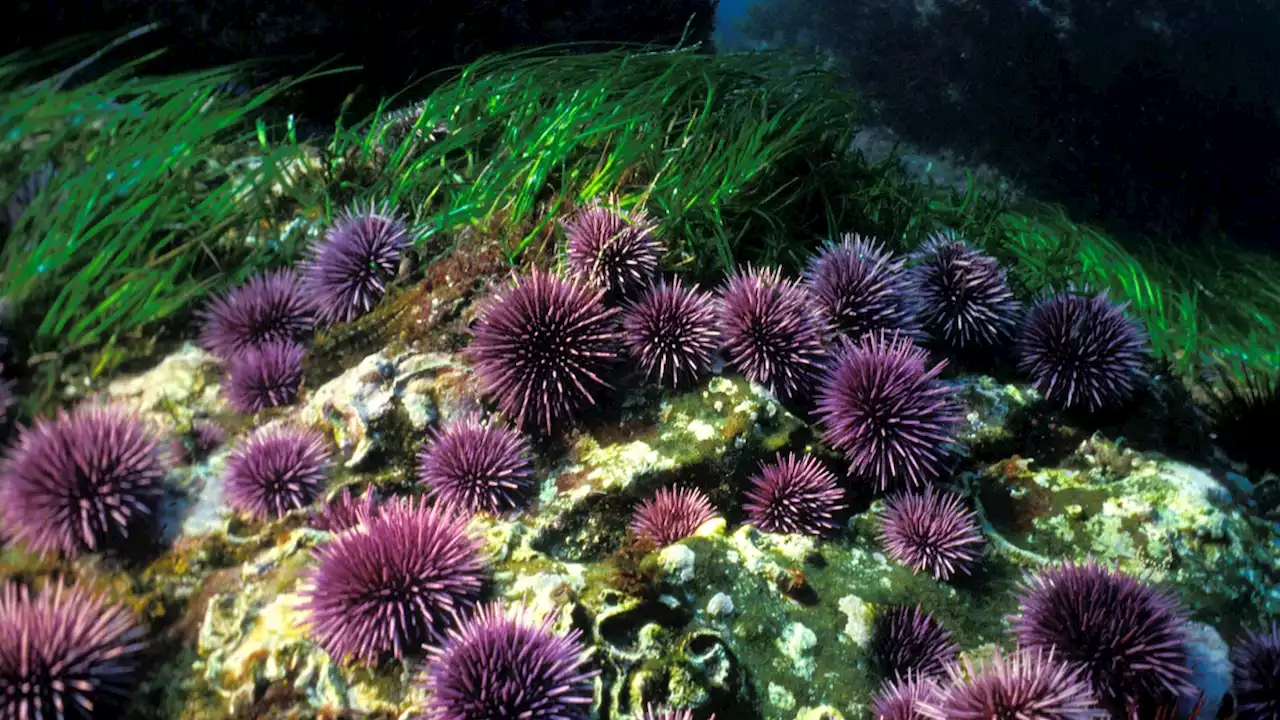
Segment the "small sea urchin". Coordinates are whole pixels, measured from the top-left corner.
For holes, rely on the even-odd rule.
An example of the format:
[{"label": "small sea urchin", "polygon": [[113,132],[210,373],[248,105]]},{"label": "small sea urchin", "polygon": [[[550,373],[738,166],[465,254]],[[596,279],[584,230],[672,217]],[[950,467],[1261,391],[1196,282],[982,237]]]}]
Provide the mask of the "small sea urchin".
[{"label": "small sea urchin", "polygon": [[968,573],[970,567],[980,554],[984,541],[974,513],[964,508],[960,496],[928,486],[923,492],[908,492],[888,498],[882,518],[880,543],[887,553],[917,573],[923,570],[944,582],[958,572]]},{"label": "small sea urchin", "polygon": [[1054,650],[1063,661],[1081,668],[1098,701],[1111,710],[1122,713],[1128,706],[1141,706],[1169,694],[1176,696],[1192,693],[1187,657],[1187,617],[1183,608],[1171,595],[1122,572],[1089,560],[1083,563],[1068,562],[1042,570],[1025,581],[1019,597],[1020,613],[1013,621],[1013,631],[1020,645],[1030,649]]},{"label": "small sea urchin", "polygon": [[225,360],[233,359],[243,350],[274,342],[303,342],[312,331],[314,322],[314,310],[306,299],[300,277],[291,270],[279,270],[252,277],[242,285],[212,300],[200,314],[204,326],[199,340],[202,346]]},{"label": "small sea urchin", "polygon": [[1256,634],[1250,632],[1232,652],[1233,677],[1239,720],[1275,720],[1280,717],[1280,624],[1273,623],[1269,631]]},{"label": "small sea urchin", "polygon": [[717,512],[706,494],[695,488],[661,488],[654,496],[639,503],[635,510],[631,524],[631,530],[639,538],[651,541],[658,545],[668,545],[690,535],[704,523],[716,517]]},{"label": "small sea urchin", "polygon": [[352,321],[370,312],[382,299],[386,291],[386,283],[397,273],[403,252],[409,243],[409,234],[403,221],[391,214],[371,208],[348,210],[339,216],[323,238],[311,247],[303,264],[303,286],[320,320],[329,324]]},{"label": "small sea urchin", "polygon": [[173,438],[171,454],[175,463],[184,465],[204,460],[218,447],[226,441],[226,432],[222,427],[212,421],[204,420],[197,420],[192,423],[190,430]]},{"label": "small sea urchin", "polygon": [[921,709],[926,703],[938,701],[941,689],[937,682],[931,678],[908,675],[885,682],[880,689],[872,698],[872,720],[928,720]]},{"label": "small sea urchin", "polygon": [[230,454],[226,466],[225,489],[229,504],[259,520],[278,518],[291,510],[306,507],[317,497],[326,478],[330,453],[325,438],[315,430],[276,424],[261,428]]},{"label": "small sea urchin", "polygon": [[528,444],[518,433],[503,427],[482,423],[473,419],[465,419],[451,424],[442,431],[435,432],[419,455],[418,479],[433,490],[441,501],[451,503],[469,512],[483,511],[496,514],[525,505],[533,488],[533,479]]},{"label": "small sea urchin", "polygon": [[563,222],[567,243],[567,261],[572,272],[593,287],[603,290],[609,299],[636,297],[656,276],[663,246],[653,235],[654,225],[642,211],[629,218],[609,208],[592,204]]},{"label": "small sea urchin", "polygon": [[719,334],[716,328],[716,309],[713,297],[699,291],[697,285],[686,289],[678,279],[668,283],[663,281],[646,289],[635,302],[627,306],[622,317],[623,341],[630,355],[649,378],[676,388],[684,381],[694,381],[710,368],[712,354],[716,351]]},{"label": "small sea urchin", "polygon": [[339,534],[313,551],[316,562],[302,591],[310,637],[336,659],[351,657],[371,665],[390,655],[400,659],[441,638],[442,634],[457,625],[478,602],[487,567],[478,541],[468,534],[469,517],[450,507],[403,499],[389,502],[365,524],[362,532]]},{"label": "small sea urchin", "polygon": [[1092,412],[1117,405],[1132,396],[1143,374],[1142,364],[1147,352],[1146,336],[1140,325],[1125,313],[1125,305],[1112,303],[1104,293],[1084,297],[1073,293],[1061,293],[1040,301],[1030,309],[1022,323],[1016,345],[1020,370],[1030,377],[1035,387],[1049,402],[1065,409],[1082,407]]},{"label": "small sea urchin", "polygon": [[918,606],[892,606],[878,613],[873,624],[871,643],[871,653],[881,677],[887,680],[909,676],[930,678],[943,677],[948,667],[958,659],[958,647],[952,640],[951,634],[930,614]]},{"label": "small sea urchin", "polygon": [[914,337],[920,334],[911,280],[905,268],[905,260],[893,257],[878,241],[853,234],[842,236],[839,244],[829,244],[811,258],[804,278],[820,310],[833,330],[856,341],[868,332],[898,332]]},{"label": "small sea urchin", "polygon": [[484,607],[448,635],[443,644],[431,654],[421,681],[429,696],[425,717],[429,720],[494,720],[500,718],[518,718],[522,720],[580,720],[586,718],[594,697],[592,679],[599,673],[589,668],[590,652],[576,629],[562,636],[552,632],[553,615],[537,621],[523,605],[509,611],[498,602]]},{"label": "small sea urchin", "polygon": [[952,390],[937,379],[944,366],[943,362],[929,368],[927,353],[904,336],[872,333],[856,343],[847,344],[835,354],[825,372],[818,393],[816,410],[826,443],[847,455],[855,475],[867,480],[883,491],[895,483],[918,487],[936,478],[943,472],[947,444],[953,443],[961,415]]},{"label": "small sea urchin", "polygon": [[995,259],[970,248],[954,233],[944,231],[934,235],[916,255],[917,261],[910,273],[919,303],[919,317],[926,330],[955,349],[989,348],[1008,337],[1012,332],[1018,307],[1003,271]]},{"label": "small sea urchin", "polygon": [[766,532],[802,534],[815,536],[828,535],[839,531],[840,525],[836,516],[844,508],[843,491],[838,485],[835,476],[811,455],[780,455],[773,463],[762,463],[760,472],[751,478],[752,487],[746,493],[747,502],[744,507],[749,523]]},{"label": "small sea urchin", "polygon": [[611,385],[603,378],[618,358],[618,338],[613,317],[616,311],[602,306],[601,291],[535,269],[486,305],[472,333],[473,339],[466,352],[485,393],[522,428],[536,424],[549,433],[556,422],[572,419],[585,406],[595,404],[594,393]]},{"label": "small sea urchin", "polygon": [[6,581],[0,589],[0,717],[10,720],[88,720],[121,717],[122,710],[139,678],[144,634],[125,607],[107,603],[103,597],[80,586],[53,584],[33,596],[26,587]]},{"label": "small sea urchin", "polygon": [[251,347],[242,352],[231,361],[227,371],[224,392],[230,405],[238,412],[253,413],[268,408],[289,405],[297,400],[303,377],[303,360],[306,349],[294,343],[272,342],[259,347]]},{"label": "small sea urchin", "polygon": [[69,557],[83,552],[121,547],[131,534],[150,524],[164,493],[163,482],[166,472],[159,443],[140,418],[124,410],[108,406],[82,406],[70,412],[59,411],[54,419],[38,419],[33,426],[22,431],[0,470],[0,509],[12,538],[40,555],[60,553]]},{"label": "small sea urchin", "polygon": [[1051,652],[1025,651],[1010,655],[997,651],[988,663],[964,661],[962,666],[949,666],[950,684],[937,696],[920,703],[920,713],[931,720],[1101,720],[1108,717],[1096,704],[1087,684],[1075,669],[1064,663],[1056,661]]},{"label": "small sea urchin", "polygon": [[825,353],[822,342],[822,323],[813,309],[810,296],[799,283],[783,278],[778,268],[765,269],[748,269],[745,273],[735,272],[720,290],[720,329],[723,339],[723,347],[731,364],[749,380],[760,383],[781,399],[797,399],[808,395],[821,368]]}]

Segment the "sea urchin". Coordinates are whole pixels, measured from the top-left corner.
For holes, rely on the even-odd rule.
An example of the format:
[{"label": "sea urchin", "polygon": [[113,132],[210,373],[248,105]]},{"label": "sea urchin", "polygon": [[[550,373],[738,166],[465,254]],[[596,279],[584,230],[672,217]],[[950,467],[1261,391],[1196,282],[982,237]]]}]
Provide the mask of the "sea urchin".
[{"label": "sea urchin", "polygon": [[603,290],[609,299],[634,297],[649,284],[656,274],[663,247],[653,234],[654,225],[642,211],[629,219],[609,208],[599,205],[590,205],[563,222],[567,240],[567,253],[568,265],[575,275],[582,278],[591,286]]},{"label": "sea urchin", "polygon": [[735,272],[720,291],[720,329],[726,354],[731,364],[749,380],[763,384],[780,399],[796,399],[807,396],[820,370],[825,354],[822,342],[823,325],[812,307],[812,300],[804,288],[794,281],[784,279],[777,268],[765,269],[749,269],[744,273]]},{"label": "sea urchin", "polygon": [[314,311],[306,298],[299,276],[291,270],[280,270],[254,276],[240,286],[212,300],[200,314],[203,324],[200,342],[202,346],[225,360],[233,358],[243,350],[273,342],[301,342],[311,333],[314,322]]},{"label": "sea urchin", "polygon": [[1087,684],[1075,669],[1054,659],[1052,652],[1024,651],[1008,656],[998,649],[988,663],[964,661],[962,666],[949,666],[950,683],[939,696],[924,700],[919,707],[921,714],[932,720],[1100,720],[1109,716],[1098,708]]},{"label": "sea urchin", "polygon": [[108,406],[82,406],[70,412],[60,411],[53,420],[39,418],[33,426],[22,431],[0,470],[0,508],[13,539],[42,555],[60,553],[69,557],[85,551],[119,548],[131,533],[150,523],[164,493],[163,482],[166,472],[159,443],[140,418],[124,410]]},{"label": "sea urchin", "polygon": [[285,342],[271,342],[259,347],[251,347],[232,359],[227,371],[224,392],[230,405],[238,412],[253,413],[269,408],[293,404],[297,399],[303,378],[302,362],[305,355],[305,349],[297,344]]},{"label": "sea urchin", "polygon": [[766,532],[800,534],[816,536],[827,535],[837,532],[841,526],[835,516],[844,508],[843,491],[838,485],[835,476],[811,455],[799,456],[790,454],[781,456],[771,463],[762,463],[760,473],[751,478],[752,487],[746,493],[744,509],[751,524]]},{"label": "sea urchin", "polygon": [[709,498],[701,491],[695,488],[661,488],[654,496],[639,503],[635,510],[631,524],[631,530],[639,538],[661,545],[670,544],[690,535],[704,523],[716,517],[717,513]]},{"label": "sea urchin", "polygon": [[1099,702],[1117,713],[1170,695],[1178,696],[1193,692],[1189,682],[1191,672],[1187,664],[1187,614],[1174,597],[1127,574],[1089,560],[1083,563],[1068,562],[1043,569],[1025,581],[1019,597],[1020,613],[1013,621],[1013,631],[1021,647],[1055,651],[1062,660],[1082,669]]},{"label": "sea urchin", "polygon": [[88,720],[118,717],[140,676],[143,633],[126,607],[107,603],[103,597],[80,586],[57,583],[46,587],[33,596],[26,587],[6,581],[0,589],[0,717],[10,720]]},{"label": "sea urchin", "polygon": [[230,505],[249,514],[259,520],[277,518],[292,510],[306,507],[319,495],[325,481],[330,454],[325,438],[315,430],[276,424],[260,429],[231,453],[226,466],[225,490]]},{"label": "sea urchin", "polygon": [[952,640],[951,634],[930,614],[918,606],[891,606],[878,613],[873,624],[871,643],[871,653],[881,677],[887,680],[910,676],[933,678],[944,676],[948,666],[955,662],[958,656],[958,646]]},{"label": "sea urchin", "polygon": [[827,444],[845,453],[855,473],[883,490],[898,482],[916,488],[938,477],[943,470],[947,444],[952,443],[961,415],[951,389],[937,379],[944,366],[943,362],[929,368],[927,353],[904,336],[874,333],[844,347],[835,354],[824,375],[818,393],[816,410]]},{"label": "sea urchin", "polygon": [[594,393],[610,386],[604,377],[618,357],[618,339],[612,316],[617,311],[603,307],[600,292],[536,269],[487,304],[472,333],[474,338],[466,352],[486,394],[522,428],[536,424],[549,433],[556,422],[573,418],[583,407],[595,404]]},{"label": "sea urchin", "polygon": [[1238,704],[1238,720],[1275,720],[1280,717],[1280,624],[1273,623],[1269,631],[1257,634],[1249,633],[1233,651],[1231,657],[1233,668],[1234,688]]},{"label": "sea urchin", "polygon": [[303,264],[303,285],[318,316],[325,323],[350,322],[371,311],[382,299],[386,291],[385,285],[397,272],[403,251],[409,243],[409,234],[403,221],[391,214],[371,208],[347,211],[338,217],[323,239],[312,246]]},{"label": "sea urchin", "polygon": [[336,659],[352,657],[371,665],[390,655],[400,660],[428,643],[437,642],[443,633],[456,626],[478,602],[487,567],[477,540],[468,534],[469,517],[450,507],[403,499],[389,502],[357,532],[339,534],[313,551],[316,562],[302,592],[310,637]]},{"label": "sea urchin", "polygon": [[469,512],[483,511],[495,514],[521,506],[526,502],[533,487],[532,469],[528,444],[519,434],[507,428],[483,423],[473,419],[464,419],[448,425],[443,431],[435,432],[419,456],[418,479],[432,489],[441,501],[454,504]]},{"label": "sea urchin", "polygon": [[1067,292],[1054,295],[1035,304],[1023,320],[1016,346],[1020,370],[1031,378],[1035,387],[1048,401],[1065,409],[1080,407],[1093,411],[1117,405],[1131,396],[1143,374],[1142,363],[1146,355],[1146,337],[1140,325],[1125,314],[1125,306],[1111,302],[1104,293],[1083,296]]},{"label": "sea urchin", "polygon": [[964,508],[960,496],[930,486],[921,492],[907,492],[888,498],[882,518],[880,543],[887,553],[916,572],[924,570],[944,582],[957,572],[967,573],[981,551],[984,541],[974,513]]},{"label": "sea urchin", "polygon": [[854,341],[871,332],[899,332],[912,337],[919,335],[912,284],[903,259],[895,258],[873,239],[851,234],[843,236],[840,243],[828,245],[811,258],[805,276],[806,283],[821,312],[833,330]]},{"label": "sea urchin", "polygon": [[916,255],[917,263],[912,269],[911,274],[920,309],[920,318],[927,330],[950,346],[957,349],[988,348],[1008,337],[1012,331],[1018,307],[1003,271],[995,259],[970,248],[954,233],[944,231],[934,235]]},{"label": "sea urchin", "polygon": [[670,283],[663,281],[646,289],[635,302],[628,305],[622,317],[623,341],[630,355],[649,378],[674,387],[685,381],[695,380],[708,370],[717,345],[719,334],[716,328],[716,309],[713,298],[708,294],[699,292],[698,287],[685,288],[678,279]]},{"label": "sea urchin", "polygon": [[442,645],[432,652],[421,681],[429,696],[426,715],[427,720],[493,720],[501,718],[528,720],[579,720],[586,717],[594,698],[592,679],[599,673],[589,668],[590,650],[583,644],[580,630],[572,630],[566,635],[556,635],[552,629],[554,615],[538,621],[524,605],[507,611],[499,602],[482,607],[476,614],[449,633]]}]

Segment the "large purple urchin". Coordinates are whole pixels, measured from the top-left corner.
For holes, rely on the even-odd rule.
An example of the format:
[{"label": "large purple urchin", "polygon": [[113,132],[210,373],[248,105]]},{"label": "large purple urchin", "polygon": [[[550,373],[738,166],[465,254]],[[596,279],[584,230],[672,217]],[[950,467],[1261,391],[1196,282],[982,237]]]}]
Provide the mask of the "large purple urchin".
[{"label": "large purple urchin", "polygon": [[212,300],[199,315],[203,325],[199,344],[223,359],[231,359],[247,348],[256,347],[272,342],[303,342],[312,331],[314,323],[314,310],[308,302],[299,276],[293,270],[280,270],[254,276],[240,286]]},{"label": "large purple urchin", "polygon": [[166,470],[158,440],[138,417],[122,409],[108,406],[83,406],[68,413],[60,410],[54,419],[37,419],[33,426],[22,431],[0,470],[0,509],[12,538],[40,555],[60,553],[71,558],[81,552],[120,547],[130,534],[149,525],[164,494],[163,482]]},{"label": "large purple urchin", "polygon": [[311,638],[335,659],[352,657],[371,665],[390,655],[400,659],[441,638],[443,633],[457,625],[478,601],[485,578],[486,564],[479,542],[468,532],[469,517],[451,506],[401,499],[388,502],[364,524],[362,532],[339,534],[313,551],[315,562],[302,592]]},{"label": "large purple urchin", "polygon": [[682,488],[663,488],[657,491],[654,496],[639,503],[634,512],[630,530],[639,538],[651,541],[659,545],[668,545],[692,534],[704,523],[719,515],[710,500],[700,489]]},{"label": "large purple urchin", "polygon": [[961,414],[952,389],[937,379],[946,363],[928,366],[928,354],[904,336],[874,333],[837,351],[823,376],[818,393],[816,413],[823,430],[823,438],[830,446],[843,452],[852,465],[851,474],[867,479],[883,491],[898,482],[913,487],[924,485],[942,474],[947,453],[945,446],[953,442]]},{"label": "large purple urchin", "polygon": [[649,378],[676,388],[685,380],[694,381],[709,370],[713,353],[717,350],[719,333],[716,327],[717,312],[713,296],[699,291],[697,285],[687,289],[676,279],[670,283],[663,281],[648,288],[637,300],[626,307],[622,318],[623,340],[630,355]]},{"label": "large purple urchin", "polygon": [[523,605],[507,611],[499,602],[485,606],[449,634],[441,646],[433,651],[422,676],[422,685],[429,694],[425,716],[428,720],[494,720],[500,718],[527,720],[579,720],[586,717],[594,698],[593,679],[600,673],[588,668],[591,652],[582,641],[581,631],[574,629],[564,636],[553,634],[553,615],[537,621]]},{"label": "large purple urchin", "polygon": [[228,368],[223,391],[229,403],[237,412],[252,413],[268,408],[289,405],[297,400],[303,378],[303,360],[306,350],[301,346],[293,343],[274,342],[258,347],[248,348],[233,359]]},{"label": "large purple urchin", "polygon": [[911,676],[930,677],[943,677],[948,667],[958,659],[958,648],[951,635],[932,615],[918,606],[894,606],[887,608],[876,616],[873,626],[870,648],[873,659],[881,676],[886,679]]},{"label": "large purple urchin", "polygon": [[720,291],[720,327],[724,349],[731,364],[749,380],[763,384],[773,393],[783,399],[796,399],[809,395],[826,354],[821,340],[824,326],[812,307],[812,299],[801,285],[783,277],[777,268],[734,271]]},{"label": "large purple urchin", "polygon": [[312,246],[302,264],[304,288],[320,320],[329,324],[352,321],[370,312],[382,299],[386,291],[385,284],[397,273],[403,251],[409,243],[409,235],[403,220],[393,215],[370,207],[366,209],[351,209],[340,215],[323,238]]},{"label": "large purple urchin", "polygon": [[642,211],[628,219],[614,210],[598,205],[591,205],[562,223],[566,234],[568,264],[573,273],[593,287],[603,290],[610,299],[634,297],[650,283],[657,273],[663,246],[653,235],[654,225]]},{"label": "large purple urchin", "polygon": [[486,394],[522,429],[528,424],[537,422],[548,433],[556,422],[572,419],[583,407],[595,404],[594,392],[611,386],[603,377],[618,359],[618,337],[614,323],[615,309],[606,309],[600,300],[603,292],[535,269],[485,306],[483,313],[472,332],[473,338],[467,353]]},{"label": "large purple urchin", "polygon": [[927,720],[921,709],[925,703],[937,701],[942,690],[934,679],[909,674],[886,682],[872,698],[872,720]]},{"label": "large purple urchin", "polygon": [[1109,715],[1098,707],[1087,683],[1074,668],[1053,658],[1053,652],[1023,651],[1008,656],[998,649],[988,663],[963,661],[962,666],[949,665],[950,684],[938,695],[920,703],[919,710],[924,717],[933,720],[990,720],[994,718],[1015,720],[1102,720]]},{"label": "large purple urchin", "polygon": [[1248,633],[1244,639],[1232,652],[1234,689],[1237,701],[1238,720],[1275,720],[1280,717],[1280,624],[1273,623],[1269,632]]},{"label": "large purple urchin", "polygon": [[32,596],[27,587],[6,581],[0,589],[0,716],[8,720],[64,720],[119,717],[140,675],[141,656],[144,649],[143,632],[125,607],[106,603],[103,596],[76,585],[53,584]]},{"label": "large purple urchin", "polygon": [[854,340],[868,333],[879,331],[897,331],[913,337],[920,335],[911,279],[905,268],[905,259],[895,258],[876,240],[853,234],[843,235],[840,243],[827,245],[811,258],[805,273],[805,280],[822,313],[833,330]]},{"label": "large purple urchin", "polygon": [[879,539],[881,545],[887,553],[917,573],[924,570],[939,580],[946,581],[957,572],[967,573],[981,552],[985,542],[973,512],[963,507],[961,496],[928,486],[922,493],[907,492],[889,498],[886,502]]},{"label": "large purple urchin", "polygon": [[959,349],[993,346],[1010,335],[1014,326],[1018,305],[1006,280],[1005,273],[995,259],[970,248],[954,232],[944,231],[934,235],[916,254],[917,263],[910,272],[919,305],[919,317],[926,329],[952,347]]},{"label": "large purple urchin", "polygon": [[752,487],[745,493],[747,501],[744,507],[749,523],[766,532],[800,534],[816,536],[829,535],[839,531],[841,526],[836,517],[845,506],[843,502],[844,493],[837,483],[836,477],[817,459],[808,454],[798,457],[793,453],[786,456],[779,455],[773,463],[762,463],[760,473],[751,478]]},{"label": "large purple urchin", "polygon": [[318,496],[326,479],[330,454],[327,441],[318,431],[275,423],[260,429],[230,454],[226,465],[225,490],[229,504],[259,520],[278,518],[290,511],[306,507]]},{"label": "large purple urchin", "polygon": [[1041,300],[1030,309],[1022,323],[1016,345],[1019,366],[1048,401],[1065,409],[1081,407],[1094,411],[1119,404],[1131,396],[1143,374],[1142,364],[1147,352],[1146,335],[1140,325],[1125,313],[1125,305],[1111,302],[1105,292],[1090,296],[1062,293]]},{"label": "large purple urchin", "polygon": [[1175,597],[1125,573],[1101,565],[1090,559],[1082,564],[1068,562],[1042,570],[1025,580],[1019,597],[1020,615],[1013,620],[1013,631],[1020,645],[1027,648],[1054,649],[1062,660],[1081,668],[1100,704],[1120,713],[1129,705],[1140,706],[1171,693],[1175,696],[1194,693],[1189,681],[1191,672],[1187,664],[1187,615]]},{"label": "large purple urchin", "polygon": [[434,432],[419,456],[418,480],[431,488],[441,501],[452,503],[469,512],[483,511],[496,514],[522,506],[528,501],[534,485],[528,444],[518,433],[506,428],[482,423],[473,419],[465,419],[453,423],[442,431]]}]

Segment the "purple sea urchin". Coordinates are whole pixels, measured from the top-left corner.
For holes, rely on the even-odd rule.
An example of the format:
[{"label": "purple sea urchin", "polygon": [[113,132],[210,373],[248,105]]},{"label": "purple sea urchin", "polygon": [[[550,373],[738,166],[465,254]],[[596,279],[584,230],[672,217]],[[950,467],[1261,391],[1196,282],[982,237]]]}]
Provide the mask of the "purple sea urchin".
[{"label": "purple sea urchin", "polygon": [[946,581],[957,572],[967,573],[979,554],[985,542],[973,513],[963,507],[960,496],[928,486],[922,493],[909,492],[888,498],[883,515],[879,542],[887,553],[917,573],[924,570],[939,580]]},{"label": "purple sea urchin", "polygon": [[1175,597],[1127,574],[1089,560],[1080,564],[1069,562],[1042,570],[1024,582],[1019,598],[1020,615],[1013,620],[1013,631],[1020,645],[1032,649],[1054,649],[1062,660],[1081,668],[1099,703],[1119,713],[1131,704],[1137,706],[1171,692],[1175,697],[1193,692],[1189,682],[1191,672],[1187,664],[1187,615]]},{"label": "purple sea urchin", "polygon": [[[14,393],[14,382],[11,380],[0,378],[0,426],[3,426],[10,418],[10,411],[17,403],[17,398]],[[3,364],[0,364],[0,371],[3,371]]]},{"label": "purple sea urchin", "polygon": [[657,273],[663,246],[653,235],[654,225],[642,211],[628,218],[613,210],[599,205],[591,205],[562,223],[566,234],[568,264],[573,273],[593,287],[603,290],[610,299],[634,297],[650,283]]},{"label": "purple sea urchin", "polygon": [[486,394],[522,428],[535,422],[549,433],[556,422],[572,419],[583,407],[595,404],[594,392],[611,386],[603,377],[618,359],[618,339],[613,317],[616,310],[605,308],[601,302],[601,291],[535,269],[486,305],[473,331],[473,340],[466,352]]},{"label": "purple sea urchin", "polygon": [[102,596],[80,586],[59,584],[50,585],[33,597],[25,586],[6,581],[0,589],[0,717],[15,720],[89,720],[119,716],[139,678],[144,634],[125,607],[107,603]]},{"label": "purple sea urchin", "polygon": [[386,283],[397,273],[403,250],[409,245],[409,234],[403,221],[394,215],[370,208],[348,210],[339,216],[323,238],[311,247],[303,264],[303,285],[320,320],[329,324],[352,321],[370,312],[382,299],[386,291]]},{"label": "purple sea urchin", "polygon": [[780,455],[771,463],[762,463],[760,473],[751,478],[752,487],[746,493],[747,502],[744,509],[751,524],[766,532],[800,534],[817,536],[833,534],[841,528],[836,516],[844,508],[843,491],[838,485],[835,476],[813,456],[789,454],[785,457]]},{"label": "purple sea urchin", "polygon": [[339,534],[313,551],[316,562],[302,592],[310,637],[335,659],[352,657],[371,665],[389,655],[399,659],[439,640],[443,633],[457,625],[478,601],[487,569],[479,542],[467,533],[469,518],[452,507],[404,499],[389,502],[365,524],[362,532]]},{"label": "purple sea urchin", "polygon": [[1275,720],[1280,717],[1280,624],[1273,623],[1269,632],[1248,633],[1241,643],[1232,651],[1233,678],[1239,720]]},{"label": "purple sea urchin", "polygon": [[553,632],[554,615],[537,621],[523,605],[508,611],[499,602],[482,607],[474,616],[449,633],[443,644],[431,654],[421,682],[429,694],[426,720],[495,720],[499,718],[519,718],[523,720],[583,720],[594,700],[593,678],[599,673],[589,668],[590,653],[576,629],[561,637]]},{"label": "purple sea urchin", "polygon": [[377,498],[372,485],[357,499],[351,493],[350,488],[343,488],[340,494],[311,514],[311,526],[332,533],[344,532],[366,523],[374,517],[377,504]]},{"label": "purple sea urchin", "polygon": [[0,470],[0,508],[12,538],[42,556],[58,553],[70,557],[83,552],[120,547],[130,534],[150,523],[164,493],[163,482],[166,472],[158,440],[138,417],[120,408],[105,406],[82,406],[68,413],[60,410],[54,419],[37,419],[33,426],[22,431]]},{"label": "purple sea urchin", "polygon": [[1104,293],[1089,296],[1061,293],[1037,302],[1023,319],[1016,345],[1020,370],[1029,376],[1037,390],[1051,403],[1066,409],[1081,407],[1094,411],[1119,404],[1132,395],[1143,373],[1142,362],[1146,355],[1146,336],[1140,325],[1125,313],[1125,305],[1111,302]]},{"label": "purple sea urchin", "polygon": [[872,699],[872,720],[927,720],[921,709],[925,703],[938,701],[941,691],[940,686],[931,678],[910,675],[885,682]]},{"label": "purple sea urchin", "polygon": [[305,349],[297,344],[273,342],[259,347],[248,348],[232,360],[226,374],[224,393],[233,409],[243,413],[253,413],[268,408],[292,404],[297,400],[303,377],[302,361],[305,355]]},{"label": "purple sea urchin", "polygon": [[903,259],[895,258],[877,241],[854,234],[843,235],[839,244],[829,244],[811,258],[805,276],[806,283],[820,310],[833,330],[853,340],[876,331],[897,331],[912,337],[919,335],[912,284]]},{"label": "purple sea urchin", "polygon": [[519,434],[507,428],[485,424],[473,419],[466,419],[453,423],[443,430],[434,433],[419,455],[418,480],[432,489],[441,501],[452,503],[469,512],[483,511],[496,514],[522,506],[526,503],[533,488],[533,478],[528,444]]},{"label": "purple sea urchin", "polygon": [[812,300],[804,288],[792,280],[784,279],[777,268],[749,269],[745,273],[735,272],[720,290],[720,325],[724,349],[731,364],[749,380],[763,384],[781,399],[797,399],[808,395],[820,370],[825,353],[822,343],[822,323],[812,308]]},{"label": "purple sea urchin", "polygon": [[623,340],[630,355],[649,378],[676,388],[685,380],[694,381],[710,368],[712,354],[716,351],[719,334],[716,328],[716,308],[712,296],[698,291],[698,287],[686,288],[677,279],[669,283],[663,281],[646,289],[637,300],[626,308],[622,318]]},{"label": "purple sea urchin", "polygon": [[291,270],[279,270],[253,276],[241,286],[211,300],[199,316],[203,324],[199,344],[225,360],[234,358],[243,350],[273,342],[302,342],[312,331],[314,323],[314,310],[308,302],[298,275]]},{"label": "purple sea urchin", "polygon": [[639,538],[651,541],[659,545],[668,545],[690,535],[704,523],[716,517],[717,512],[706,494],[695,488],[662,488],[652,497],[638,504],[633,515],[631,530]]},{"label": "purple sea urchin", "polygon": [[920,713],[932,720],[1101,720],[1109,716],[1097,707],[1088,685],[1074,668],[1055,660],[1052,653],[1025,651],[1010,655],[997,651],[988,663],[964,661],[962,667],[950,666],[951,681],[941,694],[920,703]]},{"label": "purple sea urchin", "polygon": [[910,676],[932,678],[945,676],[947,668],[958,659],[958,647],[952,640],[951,634],[930,614],[918,606],[892,606],[880,612],[874,620],[871,641],[871,653],[881,677],[888,679]]},{"label": "purple sea urchin", "polygon": [[330,455],[327,440],[315,430],[277,424],[261,428],[230,454],[226,465],[225,490],[229,504],[259,520],[279,518],[291,510],[306,507],[318,496],[326,478]]},{"label": "purple sea urchin", "polygon": [[816,410],[826,443],[845,453],[855,473],[883,490],[898,482],[915,488],[941,475],[946,455],[945,445],[953,442],[961,414],[951,389],[937,379],[945,363],[929,366],[927,353],[904,336],[875,333],[840,349],[827,367],[818,392]]},{"label": "purple sea urchin", "polygon": [[992,346],[1008,337],[1014,326],[1018,305],[1006,280],[1004,271],[994,259],[970,248],[954,233],[942,232],[934,235],[916,256],[918,260],[910,274],[919,300],[919,317],[926,329],[952,347],[959,349]]}]

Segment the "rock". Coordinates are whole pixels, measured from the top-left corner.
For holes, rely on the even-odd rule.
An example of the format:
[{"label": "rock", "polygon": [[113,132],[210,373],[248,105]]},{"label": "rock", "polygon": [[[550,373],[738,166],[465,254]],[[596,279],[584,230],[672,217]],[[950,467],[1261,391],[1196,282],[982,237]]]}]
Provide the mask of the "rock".
[{"label": "rock", "polygon": [[673,583],[681,585],[691,581],[694,577],[696,566],[696,554],[684,544],[675,544],[662,549],[659,554],[660,562],[666,574],[666,578]]},{"label": "rock", "polygon": [[466,371],[449,355],[437,353],[428,354],[379,352],[363,359],[358,365],[316,389],[296,415],[301,423],[330,428],[349,468],[358,468],[373,451],[383,448],[389,435],[406,432],[421,433],[439,417],[449,418],[460,414],[452,396],[441,388],[439,381],[444,377],[460,375]]},{"label": "rock", "polygon": [[221,369],[217,358],[188,341],[179,350],[161,359],[158,364],[145,372],[115,378],[104,389],[103,394],[108,400],[121,403],[137,410],[158,427],[170,432],[180,425],[189,425],[193,417],[211,414],[221,407],[219,378]]},{"label": "rock", "polygon": [[706,613],[713,618],[722,618],[732,614],[734,610],[734,605],[731,597],[723,592],[717,592],[708,602],[706,608]]},{"label": "rock", "polygon": [[[1190,639],[1188,643],[1188,665],[1193,671],[1191,682],[1204,693],[1204,703],[1199,718],[1215,718],[1224,699],[1230,691],[1232,684],[1232,667],[1229,647],[1215,628],[1206,624],[1193,622],[1190,626]],[[1188,719],[1198,698],[1190,696],[1181,698],[1179,711]]]}]

